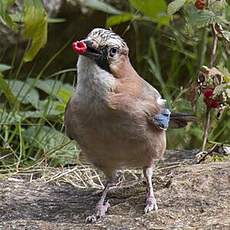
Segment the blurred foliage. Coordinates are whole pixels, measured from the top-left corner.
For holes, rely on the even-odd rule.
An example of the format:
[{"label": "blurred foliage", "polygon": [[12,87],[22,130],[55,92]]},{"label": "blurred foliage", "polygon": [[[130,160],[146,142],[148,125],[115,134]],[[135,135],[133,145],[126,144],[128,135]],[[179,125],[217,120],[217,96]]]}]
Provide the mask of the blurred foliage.
[{"label": "blurred foliage", "polygon": [[1,132],[0,135],[2,145],[1,150],[2,153],[7,152],[7,158],[1,161],[4,166],[13,164],[16,168],[22,165],[36,162],[39,158],[48,161],[52,166],[68,164],[76,160],[78,152],[74,143],[73,143],[61,132],[63,125],[63,116],[66,104],[72,92],[72,86],[65,84],[60,80],[55,80],[51,79],[45,80],[41,80],[32,78],[28,78],[24,81],[13,79],[8,80],[1,78],[1,82],[0,87],[3,94],[2,96],[9,104],[1,104],[0,109]]},{"label": "blurred foliage", "polygon": [[41,0],[23,0],[23,11],[18,10],[12,14],[8,9],[15,4],[16,0],[2,0],[0,3],[0,20],[4,25],[8,27],[14,31],[18,31],[21,26],[23,26],[23,36],[25,39],[30,41],[28,50],[25,53],[24,58],[24,62],[31,61],[42,47],[46,44],[47,38],[47,15],[42,3]]},{"label": "blurred foliage", "polygon": [[[223,26],[222,42],[219,46],[216,61],[218,65],[225,66],[226,70],[230,68],[229,55],[228,30],[230,14],[230,8],[226,5],[215,5],[217,1],[213,1],[213,6],[202,11],[195,9],[193,0],[176,0],[171,2],[168,7],[165,0],[154,1],[150,0],[129,0],[127,9],[122,9],[116,4],[111,5],[103,1],[95,0],[80,1],[74,0],[68,0],[69,4],[78,4],[92,10],[98,10],[108,15],[105,23],[107,27],[117,28],[120,24],[124,28],[124,33],[131,29],[132,39],[135,45],[135,67],[142,76],[159,90],[166,99],[172,110],[193,113],[197,116],[197,123],[190,124],[184,129],[168,130],[168,148],[200,148],[202,140],[203,119],[205,109],[202,97],[194,101],[194,86],[200,66],[209,63],[211,37],[206,25],[215,21]],[[69,41],[55,53],[43,68],[37,73],[33,72],[33,65],[26,75],[21,72],[24,62],[31,61],[46,42],[47,36],[47,15],[40,0],[23,1],[23,10],[12,14],[10,8],[16,2],[12,0],[2,0],[0,4],[0,21],[14,31],[20,30],[25,39],[29,39],[28,45],[20,63],[15,65],[16,52],[11,65],[0,64],[0,141],[1,145],[0,166],[3,170],[18,170],[23,166],[31,166],[44,162],[55,166],[68,164],[74,162],[79,151],[75,144],[63,135],[63,117],[65,105],[72,92],[72,86],[65,83],[68,76],[74,77],[75,69],[64,69],[49,76],[45,74],[46,69],[65,48]],[[228,143],[230,127],[228,110],[222,116],[220,120],[212,119],[211,128],[209,135],[210,140]]]},{"label": "blurred foliage", "polygon": [[124,22],[130,21],[141,20],[145,21],[154,22],[160,25],[168,25],[170,17],[167,14],[167,5],[165,1],[163,0],[154,1],[150,0],[143,0],[145,1],[139,0],[129,0],[130,5],[135,11],[135,13],[129,12],[123,12],[117,15],[111,16],[107,18],[107,22],[106,23],[107,27],[113,26]]}]

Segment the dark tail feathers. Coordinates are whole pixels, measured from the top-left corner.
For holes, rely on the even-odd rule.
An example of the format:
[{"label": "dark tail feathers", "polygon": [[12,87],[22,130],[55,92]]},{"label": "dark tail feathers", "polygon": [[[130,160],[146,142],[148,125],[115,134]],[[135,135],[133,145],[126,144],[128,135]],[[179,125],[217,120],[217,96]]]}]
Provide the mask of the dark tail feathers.
[{"label": "dark tail feathers", "polygon": [[196,117],[193,115],[185,113],[182,113],[172,112],[170,116],[169,128],[179,128],[184,127],[186,126],[188,122],[192,122],[196,121]]}]

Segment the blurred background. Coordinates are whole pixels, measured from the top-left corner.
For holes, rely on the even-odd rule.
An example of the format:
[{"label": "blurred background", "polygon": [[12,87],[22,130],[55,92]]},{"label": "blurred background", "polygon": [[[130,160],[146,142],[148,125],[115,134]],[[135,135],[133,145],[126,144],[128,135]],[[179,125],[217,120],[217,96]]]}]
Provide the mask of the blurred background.
[{"label": "blurred background", "polygon": [[[196,14],[195,1],[190,1],[173,16],[167,10],[167,6],[170,1],[162,0],[155,1],[147,0],[101,0],[41,0],[24,1],[4,0],[0,5],[0,135],[0,172],[5,172],[17,170],[21,167],[32,167],[36,165],[47,164],[53,166],[63,166],[75,163],[79,152],[79,148],[64,135],[63,118],[65,106],[77,81],[75,66],[78,58],[71,48],[71,43],[86,36],[92,29],[97,27],[110,28],[121,36],[128,44],[130,51],[130,57],[132,64],[141,76],[160,91],[162,95],[167,101],[171,110],[196,114],[197,122],[182,129],[167,130],[168,149],[197,149],[201,147],[202,142],[203,122],[206,108],[201,97],[196,92],[197,75],[201,66],[209,63],[211,48],[211,34],[206,26],[208,18],[199,18]],[[225,112],[219,121],[215,117],[215,111],[213,111],[209,140],[220,143],[229,143],[230,126],[229,117],[229,111]],[[229,44],[219,43],[216,62],[220,68],[230,68],[229,53],[230,55]],[[230,15],[230,7],[226,5],[223,11],[227,20]],[[185,1],[180,1],[182,6]]]}]

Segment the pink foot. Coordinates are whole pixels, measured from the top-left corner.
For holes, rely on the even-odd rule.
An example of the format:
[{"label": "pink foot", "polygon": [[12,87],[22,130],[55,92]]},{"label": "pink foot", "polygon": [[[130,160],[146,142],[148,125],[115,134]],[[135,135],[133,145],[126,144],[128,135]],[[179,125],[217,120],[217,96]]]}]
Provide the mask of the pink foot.
[{"label": "pink foot", "polygon": [[151,196],[148,196],[146,199],[146,205],[144,211],[146,213],[151,212],[152,210],[156,211],[158,210],[158,206],[157,206],[155,197]]},{"label": "pink foot", "polygon": [[105,204],[97,204],[96,209],[96,216],[99,218],[105,216],[105,215],[107,211],[110,206],[109,202],[107,200]]}]

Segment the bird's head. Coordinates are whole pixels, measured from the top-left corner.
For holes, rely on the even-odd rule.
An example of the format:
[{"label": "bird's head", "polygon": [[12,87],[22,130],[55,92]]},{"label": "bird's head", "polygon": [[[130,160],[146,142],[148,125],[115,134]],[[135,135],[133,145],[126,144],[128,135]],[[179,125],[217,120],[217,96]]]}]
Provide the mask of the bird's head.
[{"label": "bird's head", "polygon": [[128,48],[126,44],[120,36],[109,30],[104,29],[100,28],[94,28],[88,35],[85,39],[79,41],[73,42],[72,47],[75,52],[80,55],[86,56],[92,60],[101,68],[109,72],[114,72],[114,69],[118,68],[128,57]]}]

